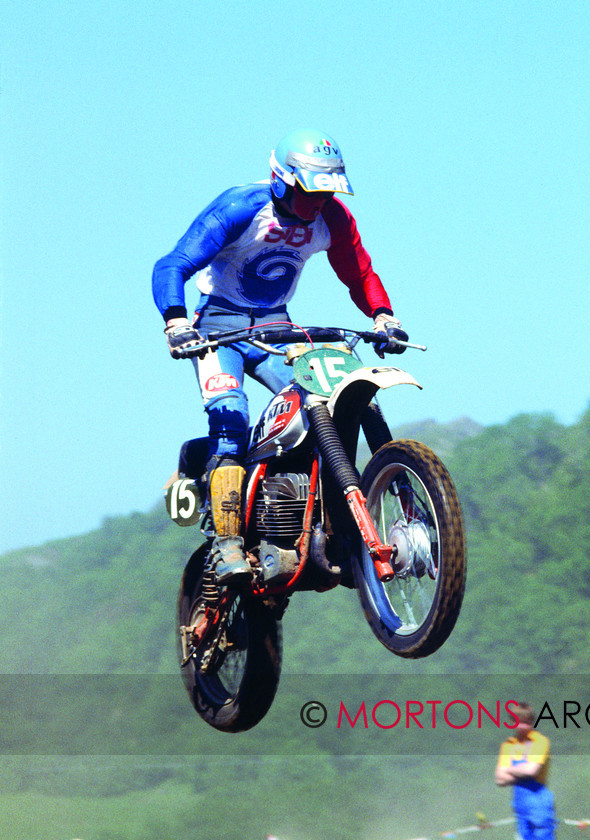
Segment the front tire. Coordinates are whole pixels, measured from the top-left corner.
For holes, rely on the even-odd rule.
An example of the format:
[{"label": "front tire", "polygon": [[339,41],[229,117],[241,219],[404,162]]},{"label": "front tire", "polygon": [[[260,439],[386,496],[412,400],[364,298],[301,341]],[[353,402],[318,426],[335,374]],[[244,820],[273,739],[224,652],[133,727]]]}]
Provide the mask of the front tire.
[{"label": "front tire", "polygon": [[368,463],[361,480],[361,488],[382,542],[398,546],[396,579],[384,584],[378,579],[368,550],[364,547],[353,565],[358,594],[369,625],[380,642],[396,655],[408,658],[421,658],[434,653],[448,638],[454,627],[460,611],[464,591],[466,570],[463,523],[459,500],[449,473],[434,452],[417,441],[406,440],[388,442],[378,450]]},{"label": "front tire", "polygon": [[209,553],[210,543],[206,543],[195,552],[186,566],[179,593],[177,611],[179,634],[178,650],[183,680],[191,701],[198,714],[211,726],[221,731],[238,732],[252,728],[266,715],[273,701],[279,682],[282,657],[281,628],[269,608],[260,601],[240,593],[236,595],[230,608],[226,626],[218,646],[206,665],[204,661],[208,655],[199,650],[183,662],[184,653],[180,638],[180,628],[193,626],[205,609],[206,563]]}]

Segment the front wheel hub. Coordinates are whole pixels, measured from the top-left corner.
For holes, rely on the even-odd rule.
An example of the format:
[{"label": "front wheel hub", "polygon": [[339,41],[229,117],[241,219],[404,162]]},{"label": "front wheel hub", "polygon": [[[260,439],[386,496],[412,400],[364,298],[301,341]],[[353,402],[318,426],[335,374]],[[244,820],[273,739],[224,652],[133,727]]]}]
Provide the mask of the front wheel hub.
[{"label": "front wheel hub", "polygon": [[424,523],[417,519],[408,524],[398,520],[390,529],[388,535],[388,541],[394,548],[394,569],[397,577],[404,578],[412,575],[420,579],[429,570],[433,568],[430,536]]}]

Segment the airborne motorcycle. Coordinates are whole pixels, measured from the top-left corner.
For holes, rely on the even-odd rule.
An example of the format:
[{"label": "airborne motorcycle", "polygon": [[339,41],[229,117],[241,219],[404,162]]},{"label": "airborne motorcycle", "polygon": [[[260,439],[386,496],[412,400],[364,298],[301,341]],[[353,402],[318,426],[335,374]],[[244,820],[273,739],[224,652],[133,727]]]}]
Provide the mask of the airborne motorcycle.
[{"label": "airborne motorcycle", "polygon": [[[178,477],[167,490],[166,501],[171,518],[182,526],[200,521],[205,538],[185,567],[178,600],[178,648],[183,680],[195,709],[206,722],[218,730],[236,732],[256,726],[270,708],[279,682],[282,655],[280,621],[293,592],[304,590],[324,591],[339,585],[356,588],[366,617],[377,639],[394,654],[412,659],[435,653],[449,636],[458,616],[464,591],[465,563],[462,515],[455,488],[443,463],[428,447],[414,440],[394,440],[374,398],[379,389],[401,384],[419,386],[413,377],[396,366],[364,366],[354,350],[360,341],[377,344],[383,341],[374,331],[272,326],[214,334],[199,347],[199,352],[244,340],[285,356],[293,371],[292,383],[272,398],[251,431],[247,455],[243,526],[246,555],[254,571],[252,582],[240,590],[217,586],[209,560],[213,532],[206,486],[207,438],[186,441],[181,450]],[[372,455],[360,477],[355,465],[361,428]],[[397,340],[408,347],[424,348]]]}]

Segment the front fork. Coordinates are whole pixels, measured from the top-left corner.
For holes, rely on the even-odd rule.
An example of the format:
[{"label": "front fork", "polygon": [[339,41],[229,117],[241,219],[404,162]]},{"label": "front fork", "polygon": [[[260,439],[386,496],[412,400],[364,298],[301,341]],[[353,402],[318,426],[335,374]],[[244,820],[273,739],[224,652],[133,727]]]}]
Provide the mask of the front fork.
[{"label": "front fork", "polygon": [[366,500],[359,488],[353,488],[346,495],[346,500],[359,529],[360,533],[373,561],[378,578],[384,583],[391,580],[396,576],[391,564],[398,547],[382,543],[372,518],[366,506]]},{"label": "front fork", "polygon": [[310,402],[307,406],[309,421],[317,441],[319,450],[335,480],[345,497],[352,515],[373,561],[378,578],[385,583],[396,576],[391,564],[396,548],[382,542],[366,505],[366,500],[360,489],[358,473],[351,463],[335,426],[333,418],[324,402]]}]

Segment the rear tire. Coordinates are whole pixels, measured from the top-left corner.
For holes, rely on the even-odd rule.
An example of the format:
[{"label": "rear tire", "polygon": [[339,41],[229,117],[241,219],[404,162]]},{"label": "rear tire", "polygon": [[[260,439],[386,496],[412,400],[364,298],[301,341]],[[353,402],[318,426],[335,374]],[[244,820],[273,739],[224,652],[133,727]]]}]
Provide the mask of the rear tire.
[{"label": "rear tire", "polygon": [[[260,601],[238,593],[231,607],[226,629],[219,647],[206,670],[199,663],[199,655],[194,655],[182,666],[182,648],[179,629],[178,651],[182,677],[191,701],[198,714],[211,726],[221,731],[238,732],[252,728],[266,715],[272,703],[278,686],[282,658],[281,627],[268,607]],[[205,566],[209,553],[210,543],[206,543],[195,552],[186,566],[179,593],[177,611],[178,627],[193,625],[199,612],[204,610],[203,586]]]},{"label": "rear tire", "polygon": [[369,625],[380,642],[399,657],[420,658],[434,653],[448,638],[454,627],[460,611],[465,586],[466,566],[462,515],[459,500],[449,473],[434,452],[420,442],[405,440],[386,443],[371,458],[361,478],[361,488],[381,539],[385,543],[396,543],[407,550],[399,555],[409,558],[402,573],[390,582],[382,583],[377,577],[372,559],[364,545],[353,567],[358,594]]}]

